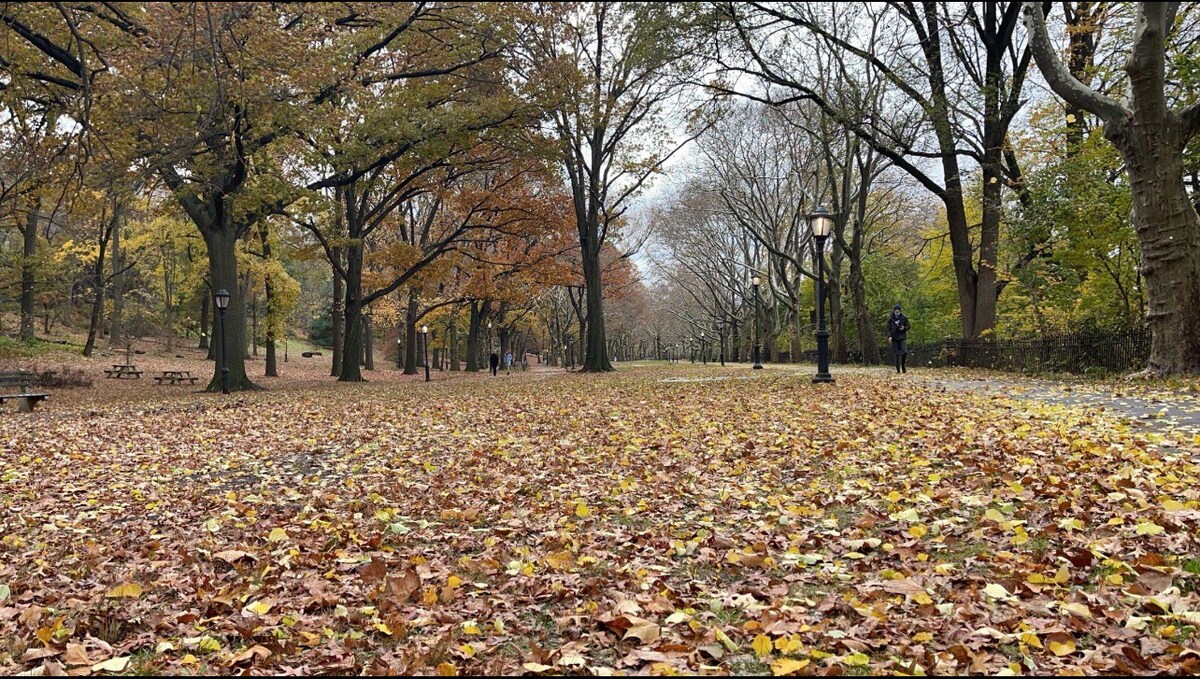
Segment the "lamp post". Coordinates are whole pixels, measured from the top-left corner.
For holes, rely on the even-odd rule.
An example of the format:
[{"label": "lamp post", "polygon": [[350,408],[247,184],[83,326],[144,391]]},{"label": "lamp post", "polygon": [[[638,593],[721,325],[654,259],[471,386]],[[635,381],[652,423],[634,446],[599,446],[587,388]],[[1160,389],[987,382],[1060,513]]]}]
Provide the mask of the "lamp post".
[{"label": "lamp post", "polygon": [[707,340],[706,333],[701,332],[699,340],[700,346],[701,360],[703,365],[707,365]]},{"label": "lamp post", "polygon": [[428,335],[429,329],[428,325],[423,325],[421,329],[422,337],[422,348],[425,376],[425,381],[430,382],[430,371],[428,345]]},{"label": "lamp post", "polygon": [[759,326],[761,315],[761,309],[760,290],[761,279],[757,272],[751,279],[754,296],[755,308],[755,315],[753,327],[753,354],[754,362],[753,369],[758,370],[764,369],[760,359],[760,330]]},{"label": "lamp post", "polygon": [[833,383],[834,379],[829,372],[829,348],[828,344],[829,334],[825,324],[824,260],[824,250],[825,242],[830,233],[833,221],[829,212],[822,206],[818,206],[817,210],[809,216],[810,227],[816,242],[816,254],[818,261],[817,294],[818,316],[818,325],[816,333],[818,358],[818,367],[817,372],[811,380],[815,383]]},{"label": "lamp post", "polygon": [[230,393],[229,388],[229,370],[227,358],[227,335],[225,321],[225,314],[230,302],[230,293],[226,290],[222,288],[217,291],[214,296],[215,304],[219,312],[221,336],[221,363],[222,385],[222,393],[226,395]]},{"label": "lamp post", "polygon": [[717,337],[719,344],[719,361],[721,366],[725,367],[725,328],[723,322],[719,322],[717,327],[718,333]]}]

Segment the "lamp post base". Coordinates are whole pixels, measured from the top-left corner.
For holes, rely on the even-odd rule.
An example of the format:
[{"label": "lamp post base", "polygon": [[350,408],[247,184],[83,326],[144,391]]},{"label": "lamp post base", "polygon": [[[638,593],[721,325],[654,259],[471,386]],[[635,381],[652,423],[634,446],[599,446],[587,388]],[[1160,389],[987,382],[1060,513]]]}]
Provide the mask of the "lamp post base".
[{"label": "lamp post base", "polygon": [[752,369],[757,370],[758,370],[764,369],[764,366],[759,363],[758,363],[754,365]]},{"label": "lamp post base", "polygon": [[812,383],[835,383],[835,379],[831,375],[827,373],[816,373],[812,379]]}]

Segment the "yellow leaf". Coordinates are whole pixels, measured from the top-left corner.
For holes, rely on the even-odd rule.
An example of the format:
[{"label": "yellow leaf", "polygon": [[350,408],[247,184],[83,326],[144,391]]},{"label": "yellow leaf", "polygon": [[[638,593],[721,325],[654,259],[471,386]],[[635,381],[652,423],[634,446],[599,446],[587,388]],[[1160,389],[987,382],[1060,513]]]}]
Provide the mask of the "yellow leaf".
[{"label": "yellow leaf", "polygon": [[806,659],[801,659],[781,658],[771,663],[771,668],[774,676],[786,676],[802,670],[810,664],[810,660]]},{"label": "yellow leaf", "polygon": [[592,512],[590,508],[583,502],[579,502],[576,506],[575,511],[575,515],[580,518],[587,518],[591,516]]},{"label": "yellow leaf", "polygon": [[210,636],[204,636],[199,641],[198,646],[198,650],[205,652],[214,652],[221,649],[221,645],[220,641]]},{"label": "yellow leaf", "polygon": [[463,633],[467,635],[478,635],[482,634],[481,630],[475,621],[468,621],[463,624]]},{"label": "yellow leaf", "polygon": [[1042,649],[1043,645],[1041,641],[1037,635],[1031,632],[1026,632],[1021,634],[1020,638],[1022,642],[1032,647]]},{"label": "yellow leaf", "polygon": [[272,604],[262,601],[257,601],[245,607],[245,610],[258,615],[264,615],[268,613],[272,607]]},{"label": "yellow leaf", "polygon": [[459,646],[459,650],[465,655],[469,658],[474,656],[476,652],[476,648],[470,644],[463,644]]},{"label": "yellow leaf", "polygon": [[268,537],[268,541],[273,542],[279,542],[287,540],[289,536],[287,532],[284,528],[278,527],[271,530]]},{"label": "yellow leaf", "polygon": [[388,636],[392,636],[393,632],[387,624],[382,622],[376,622],[373,626],[376,630]]},{"label": "yellow leaf", "polygon": [[1184,504],[1172,499],[1168,499],[1162,504],[1164,511],[1169,512],[1175,512],[1182,511],[1187,508]]},{"label": "yellow leaf", "polygon": [[927,592],[921,591],[923,592],[916,592],[911,596],[912,600],[922,605],[929,605],[933,603],[933,600]]},{"label": "yellow leaf", "polygon": [[1065,634],[1059,634],[1053,639],[1047,639],[1047,646],[1051,652],[1060,657],[1072,654],[1076,651],[1076,646],[1074,640]]},{"label": "yellow leaf", "polygon": [[458,577],[454,575],[450,575],[447,580],[447,586],[451,588],[459,588],[462,584],[462,580]]},{"label": "yellow leaf", "polygon": [[734,642],[720,629],[715,629],[714,631],[716,639],[726,646],[729,651],[737,651],[740,647]]},{"label": "yellow leaf", "polygon": [[124,583],[110,590],[107,594],[107,598],[139,598],[143,592],[143,588],[138,583]]},{"label": "yellow leaf", "polygon": [[1068,583],[1070,576],[1069,572],[1065,564],[1060,566],[1053,579],[1056,584],[1064,584]]},{"label": "yellow leaf", "polygon": [[999,523],[1007,521],[1004,515],[998,510],[994,508],[989,508],[983,516],[987,519]]},{"label": "yellow leaf", "polygon": [[1147,520],[1137,524],[1135,531],[1137,535],[1156,535],[1160,534],[1164,531],[1163,527],[1151,521]]},{"label": "yellow leaf", "polygon": [[443,662],[437,666],[437,674],[440,676],[457,676],[457,668],[453,663]]},{"label": "yellow leaf", "polygon": [[868,656],[860,652],[855,652],[845,657],[842,661],[844,664],[852,666],[866,666],[870,660]]},{"label": "yellow leaf", "polygon": [[771,640],[767,635],[759,634],[754,639],[751,644],[758,657],[761,658],[770,655],[773,649],[773,644]]},{"label": "yellow leaf", "polygon": [[918,539],[926,535],[928,531],[925,525],[918,524],[910,527],[908,530],[909,535],[913,537]]},{"label": "yellow leaf", "polygon": [[933,637],[932,633],[928,632],[920,632],[913,635],[912,639],[916,642],[921,643],[926,643],[932,641]]}]

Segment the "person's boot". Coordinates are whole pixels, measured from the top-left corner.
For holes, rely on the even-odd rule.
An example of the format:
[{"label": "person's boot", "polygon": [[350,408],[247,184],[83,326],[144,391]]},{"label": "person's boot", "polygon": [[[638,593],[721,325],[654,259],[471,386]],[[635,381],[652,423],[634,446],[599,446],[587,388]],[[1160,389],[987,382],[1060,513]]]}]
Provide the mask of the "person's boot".
[{"label": "person's boot", "polygon": [[907,357],[906,354],[902,356],[901,361],[901,371],[902,373],[906,373],[906,361]]}]

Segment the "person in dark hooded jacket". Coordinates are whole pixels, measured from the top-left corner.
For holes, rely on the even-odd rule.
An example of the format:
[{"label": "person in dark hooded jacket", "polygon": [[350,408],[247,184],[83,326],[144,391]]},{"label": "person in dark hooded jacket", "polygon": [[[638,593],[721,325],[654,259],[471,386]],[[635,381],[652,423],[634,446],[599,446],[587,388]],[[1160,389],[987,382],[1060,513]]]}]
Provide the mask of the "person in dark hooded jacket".
[{"label": "person in dark hooded jacket", "polygon": [[896,369],[897,373],[906,373],[907,341],[907,333],[910,327],[908,318],[901,312],[901,306],[898,302],[893,308],[892,312],[888,319],[887,331],[894,355]]}]

